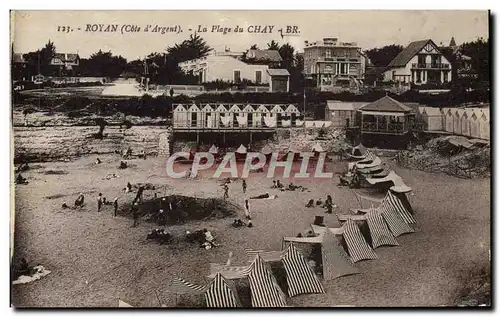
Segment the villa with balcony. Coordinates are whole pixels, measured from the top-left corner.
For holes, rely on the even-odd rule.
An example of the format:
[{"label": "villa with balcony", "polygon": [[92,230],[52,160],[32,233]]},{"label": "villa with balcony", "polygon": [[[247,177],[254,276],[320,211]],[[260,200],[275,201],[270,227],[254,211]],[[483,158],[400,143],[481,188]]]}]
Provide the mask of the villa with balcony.
[{"label": "villa with balcony", "polygon": [[384,80],[394,82],[401,86],[407,86],[414,85],[418,86],[430,83],[437,84],[443,84],[452,81],[452,67],[450,62],[440,51],[437,45],[430,39],[410,43],[406,48],[391,61],[384,72]]},{"label": "villa with balcony", "polygon": [[315,81],[317,88],[321,91],[331,91],[352,89],[358,88],[362,83],[364,73],[365,57],[361,52],[361,48],[354,42],[341,42],[336,38],[324,38],[323,41],[310,42],[306,41],[304,49],[304,72],[305,76]]}]

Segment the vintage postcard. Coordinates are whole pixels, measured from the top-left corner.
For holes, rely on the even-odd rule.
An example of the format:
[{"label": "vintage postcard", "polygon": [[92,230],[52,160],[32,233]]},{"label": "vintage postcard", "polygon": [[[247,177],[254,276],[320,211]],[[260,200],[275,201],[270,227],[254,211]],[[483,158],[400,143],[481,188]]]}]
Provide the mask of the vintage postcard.
[{"label": "vintage postcard", "polygon": [[12,148],[11,273],[11,306],[16,307],[252,308],[347,307],[491,307],[491,235],[490,58],[489,11],[11,11],[11,96]]}]

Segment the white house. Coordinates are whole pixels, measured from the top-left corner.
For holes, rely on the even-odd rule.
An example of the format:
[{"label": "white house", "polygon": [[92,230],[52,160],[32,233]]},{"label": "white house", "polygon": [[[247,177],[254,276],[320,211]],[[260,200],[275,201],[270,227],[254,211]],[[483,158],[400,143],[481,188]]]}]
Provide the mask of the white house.
[{"label": "white house", "polygon": [[234,56],[217,54],[186,61],[179,63],[179,67],[186,73],[191,73],[198,76],[200,83],[212,82],[218,80],[228,82],[239,83],[246,79],[256,84],[269,84],[269,91],[289,91],[289,79],[290,75],[286,69],[270,69],[268,65],[264,63],[260,64],[252,63],[253,64],[246,63]]},{"label": "white house", "polygon": [[245,79],[257,83],[268,84],[270,80],[269,75],[267,71],[269,67],[266,65],[254,65],[245,63],[232,56],[222,55],[210,55],[208,56],[179,63],[179,67],[186,73],[192,72],[194,74],[199,76],[201,82],[210,82],[219,80],[237,83]]},{"label": "white house", "polygon": [[444,83],[452,81],[452,68],[451,64],[443,55],[439,50],[437,45],[432,40],[428,39],[410,43],[406,48],[391,61],[384,73],[384,81],[393,81],[404,84],[412,84],[419,85],[429,83]]}]

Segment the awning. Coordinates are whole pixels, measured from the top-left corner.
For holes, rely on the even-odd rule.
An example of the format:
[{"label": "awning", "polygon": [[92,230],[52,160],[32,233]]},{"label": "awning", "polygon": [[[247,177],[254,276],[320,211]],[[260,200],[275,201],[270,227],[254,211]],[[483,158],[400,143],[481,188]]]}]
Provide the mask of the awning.
[{"label": "awning", "polygon": [[367,115],[384,116],[404,116],[408,113],[398,112],[386,112],[368,111],[361,111],[362,115]]}]

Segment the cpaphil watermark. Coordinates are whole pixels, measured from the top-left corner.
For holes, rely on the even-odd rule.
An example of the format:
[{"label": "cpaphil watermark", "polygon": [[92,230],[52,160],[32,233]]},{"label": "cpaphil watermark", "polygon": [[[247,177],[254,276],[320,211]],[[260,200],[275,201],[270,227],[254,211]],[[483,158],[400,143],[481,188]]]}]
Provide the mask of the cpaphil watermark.
[{"label": "cpaphil watermark", "polygon": [[[334,177],[332,172],[325,172],[324,168],[327,157],[326,153],[305,152],[299,153],[299,160],[296,155],[287,155],[285,159],[281,158],[279,153],[273,153],[267,156],[258,152],[249,152],[244,155],[232,152],[226,153],[222,158],[218,157],[218,160],[212,153],[206,152],[198,152],[193,155],[188,152],[177,152],[170,156],[167,161],[166,168],[167,176],[171,178],[193,178],[197,176],[200,171],[215,169],[211,178],[220,178],[222,174],[229,175],[233,178],[248,178],[251,171],[262,171],[267,167],[267,178],[273,178],[277,177],[277,169],[283,169],[281,178],[296,178],[300,179],[313,177],[323,179]],[[174,167],[175,163],[181,161],[188,162],[192,165],[189,171],[174,172]],[[300,170],[292,173],[292,166],[300,160]]]}]

